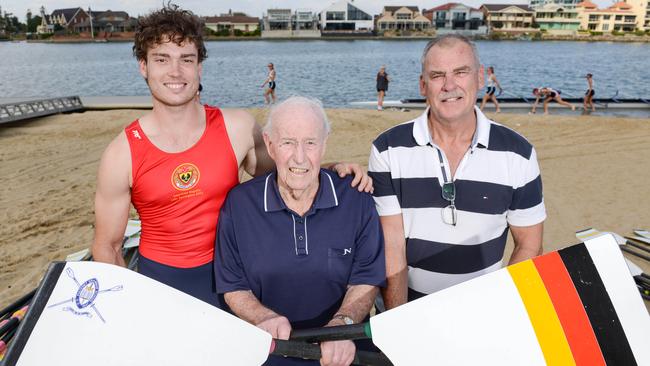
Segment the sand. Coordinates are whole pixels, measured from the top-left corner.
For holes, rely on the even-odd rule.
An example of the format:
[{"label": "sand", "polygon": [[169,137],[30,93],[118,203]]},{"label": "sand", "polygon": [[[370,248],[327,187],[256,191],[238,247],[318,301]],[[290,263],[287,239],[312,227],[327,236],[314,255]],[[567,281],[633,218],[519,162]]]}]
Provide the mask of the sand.
[{"label": "sand", "polygon": [[[0,161],[2,168],[0,179],[0,264],[0,308],[37,286],[49,262],[64,259],[68,254],[90,246],[93,236],[93,202],[97,167],[103,149],[123,127],[144,112],[135,110],[115,110],[53,116],[10,126],[0,126]],[[591,227],[627,235],[635,228],[650,228],[650,124],[650,120],[585,116],[530,116],[505,113],[491,117],[525,135],[536,147],[541,167],[548,218],[545,223],[544,242],[546,252],[576,243],[575,231]],[[326,161],[349,161],[367,165],[370,143],[381,131],[418,115],[418,111],[408,112],[340,109],[327,111],[334,126],[328,145]],[[630,257],[637,264],[650,274],[650,263]],[[263,117],[265,110],[251,110],[260,121]],[[509,242],[507,259],[512,246]]]}]

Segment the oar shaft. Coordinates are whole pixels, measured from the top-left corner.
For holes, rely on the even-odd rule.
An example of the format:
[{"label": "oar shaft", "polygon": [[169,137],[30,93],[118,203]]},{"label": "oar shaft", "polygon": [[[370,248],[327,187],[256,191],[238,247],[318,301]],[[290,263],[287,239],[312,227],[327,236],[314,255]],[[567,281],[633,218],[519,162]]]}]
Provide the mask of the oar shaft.
[{"label": "oar shaft", "polygon": [[2,335],[11,330],[17,327],[20,321],[18,318],[14,317],[10,319],[0,327],[0,335]]},{"label": "oar shaft", "polygon": [[650,248],[647,247],[639,244],[637,244],[628,240],[626,243],[628,245],[632,246],[645,252],[646,252],[650,253]]},{"label": "oar shaft", "polygon": [[[274,339],[271,351],[271,354],[276,355],[315,360],[319,360],[321,357],[320,345],[314,344],[304,342],[280,340]],[[364,351],[357,351],[352,364],[354,365],[367,366],[392,366],[392,364],[386,357],[379,353]]]},{"label": "oar shaft", "polygon": [[636,252],[635,251],[625,247],[626,246],[619,246],[621,249],[622,250],[630,254],[646,260],[649,261],[650,261],[650,256],[649,256]]},{"label": "oar shaft", "polygon": [[316,328],[296,330],[292,331],[290,336],[290,340],[302,341],[312,343],[323,341],[346,340],[365,339],[372,338],[370,323],[361,323],[359,324]]},{"label": "oar shaft", "polygon": [[21,308],[26,304],[31,301],[36,291],[36,289],[34,289],[27,294],[18,299],[0,311],[0,318],[2,318],[6,315],[10,313],[12,313]]}]

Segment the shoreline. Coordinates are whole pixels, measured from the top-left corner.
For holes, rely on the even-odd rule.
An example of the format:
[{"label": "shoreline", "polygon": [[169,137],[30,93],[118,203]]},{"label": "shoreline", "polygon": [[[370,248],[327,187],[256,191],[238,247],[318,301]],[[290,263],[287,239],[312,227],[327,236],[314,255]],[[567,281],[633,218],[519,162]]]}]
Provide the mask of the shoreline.
[{"label": "shoreline", "polygon": [[[554,42],[558,41],[569,42],[604,42],[627,43],[650,43],[650,35],[641,36],[631,35],[622,35],[618,36],[610,35],[589,36],[591,35],[579,36],[544,35],[539,39],[523,39],[515,37],[491,38],[490,34],[471,38],[475,41],[486,41],[495,42],[506,41],[510,42],[514,41],[519,42]],[[422,35],[424,36],[403,36],[397,37],[375,36],[342,36],[300,37],[289,37],[267,38],[259,36],[251,37],[205,37],[204,42],[224,42],[247,41],[346,41],[366,40],[387,41],[419,41],[432,39],[436,36]],[[59,44],[115,43],[134,42],[133,38],[118,38],[110,39],[99,38],[93,39],[72,37],[58,38],[53,38],[38,40],[24,39],[4,40],[8,42],[42,43]]]}]

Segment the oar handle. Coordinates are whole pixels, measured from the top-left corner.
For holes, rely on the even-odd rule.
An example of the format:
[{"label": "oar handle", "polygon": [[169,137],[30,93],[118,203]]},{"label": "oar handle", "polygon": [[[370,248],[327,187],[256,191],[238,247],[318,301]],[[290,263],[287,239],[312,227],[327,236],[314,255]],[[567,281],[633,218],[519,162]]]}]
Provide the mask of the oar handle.
[{"label": "oar handle", "polygon": [[313,343],[323,341],[348,340],[363,339],[371,339],[372,337],[370,323],[367,322],[358,324],[338,326],[316,328],[296,330],[291,331],[290,340],[302,341],[304,342]]},{"label": "oar handle", "polygon": [[[274,339],[272,342],[270,354],[281,356],[315,360],[319,360],[321,357],[320,345],[314,344],[290,340],[290,341]],[[367,366],[392,366],[392,363],[383,355],[379,353],[366,351],[357,351],[352,364],[354,365]]]}]

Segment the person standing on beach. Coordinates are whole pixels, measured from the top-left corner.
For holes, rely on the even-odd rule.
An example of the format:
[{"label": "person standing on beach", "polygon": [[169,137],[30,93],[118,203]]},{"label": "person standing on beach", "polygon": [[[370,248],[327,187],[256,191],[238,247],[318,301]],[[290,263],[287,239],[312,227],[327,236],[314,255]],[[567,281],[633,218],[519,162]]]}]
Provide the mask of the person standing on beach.
[{"label": "person standing on beach", "polygon": [[377,110],[382,111],[383,109],[383,103],[385,95],[388,89],[388,85],[390,81],[389,77],[385,70],[385,66],[381,66],[379,71],[376,77],[376,87],[378,95],[378,105]]},{"label": "person standing on beach", "polygon": [[499,90],[499,95],[502,91],[502,88],[499,83],[494,73],[494,69],[491,65],[487,69],[488,76],[487,81],[486,93],[483,97],[480,109],[482,112],[488,100],[491,100],[495,105],[496,109],[496,113],[500,113],[500,107],[495,94],[497,86]]},{"label": "person standing on beach", "polygon": [[591,73],[587,73],[585,77],[587,81],[588,85],[588,89],[585,93],[584,102],[583,101],[584,106],[584,110],[586,111],[590,109],[592,113],[593,112],[595,111],[595,106],[593,102],[593,98],[595,94],[593,76]]},{"label": "person standing on beach", "polygon": [[264,92],[265,104],[274,103],[276,102],[276,97],[275,93],[276,85],[275,78],[276,80],[276,72],[274,68],[274,64],[270,62],[267,66],[269,70],[268,76],[263,83],[261,87],[268,86]]},{"label": "person standing on beach", "polygon": [[389,309],[431,293],[501,268],[508,231],[514,238],[514,250],[508,262],[513,264],[541,254],[543,226],[546,214],[542,193],[542,183],[535,149],[526,139],[514,131],[489,119],[475,106],[477,93],[484,84],[483,70],[474,44],[465,37],[458,35],[445,35],[428,42],[421,59],[422,66],[419,87],[429,106],[419,118],[398,125],[380,134],[372,144],[368,169],[374,184],[374,197],[385,237],[387,287],[382,293],[385,307]]},{"label": "person standing on beach", "polygon": [[[206,51],[202,38],[203,24],[199,17],[174,5],[169,5],[138,20],[133,51],[139,63],[139,70],[151,90],[153,110],[130,124],[106,148],[100,162],[95,200],[95,232],[92,253],[96,261],[125,266],[121,248],[131,203],[138,212],[142,226],[138,266],[139,272],[216,306],[220,305],[214,285],[213,259],[215,237],[219,211],[228,191],[239,182],[239,167],[255,177],[269,171],[275,167],[264,146],[260,128],[250,114],[241,110],[223,110],[198,103],[197,97]],[[353,183],[360,183],[358,188],[370,190],[369,181],[357,164],[335,164],[339,176],[354,171],[356,176]]]},{"label": "person standing on beach", "polygon": [[[320,102],[306,97],[292,97],[271,108],[264,131],[264,139],[269,154],[275,161],[277,170],[239,185],[230,192],[222,208],[217,234],[215,270],[216,287],[234,313],[241,318],[271,334],[273,338],[288,339],[292,329],[299,329],[357,324],[366,321],[379,287],[385,283],[385,268],[382,232],[372,198],[369,194],[357,192],[348,185],[349,178],[342,179],[320,167],[326,148],[330,125]],[[321,343],[322,362],[270,356],[265,365],[350,365],[355,354],[355,343],[349,340]]]},{"label": "person standing on beach", "polygon": [[575,111],[575,107],[569,103],[563,100],[560,95],[562,91],[547,87],[541,87],[539,88],[534,88],[532,92],[536,97],[536,99],[529,114],[533,114],[536,112],[536,108],[540,100],[543,99],[544,115],[548,114],[548,104],[553,100],[562,105],[571,108],[572,111]]}]

